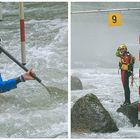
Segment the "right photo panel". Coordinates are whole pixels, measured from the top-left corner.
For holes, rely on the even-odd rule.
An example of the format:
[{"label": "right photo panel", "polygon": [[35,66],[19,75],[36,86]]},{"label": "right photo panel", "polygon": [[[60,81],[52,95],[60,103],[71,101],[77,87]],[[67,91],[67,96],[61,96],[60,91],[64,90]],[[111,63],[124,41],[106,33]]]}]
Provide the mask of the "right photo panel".
[{"label": "right photo panel", "polygon": [[71,132],[71,138],[140,138],[140,86],[139,82],[140,72],[139,68],[140,60],[140,2],[72,2],[71,5]]}]

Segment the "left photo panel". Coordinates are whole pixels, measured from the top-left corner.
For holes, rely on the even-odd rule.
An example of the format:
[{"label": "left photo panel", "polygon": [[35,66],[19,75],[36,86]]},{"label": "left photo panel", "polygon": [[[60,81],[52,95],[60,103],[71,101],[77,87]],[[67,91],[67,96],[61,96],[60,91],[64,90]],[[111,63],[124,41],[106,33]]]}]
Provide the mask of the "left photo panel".
[{"label": "left photo panel", "polygon": [[5,138],[67,138],[68,136],[68,3],[66,2],[0,2],[0,138]]}]

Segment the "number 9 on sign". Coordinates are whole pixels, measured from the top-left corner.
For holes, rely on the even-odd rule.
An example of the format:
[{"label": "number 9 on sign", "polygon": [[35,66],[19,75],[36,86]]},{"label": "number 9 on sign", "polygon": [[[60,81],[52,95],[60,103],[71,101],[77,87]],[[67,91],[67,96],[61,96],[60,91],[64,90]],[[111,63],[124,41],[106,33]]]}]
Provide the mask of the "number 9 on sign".
[{"label": "number 9 on sign", "polygon": [[111,26],[121,26],[121,14],[119,13],[109,13],[108,16],[108,25]]}]

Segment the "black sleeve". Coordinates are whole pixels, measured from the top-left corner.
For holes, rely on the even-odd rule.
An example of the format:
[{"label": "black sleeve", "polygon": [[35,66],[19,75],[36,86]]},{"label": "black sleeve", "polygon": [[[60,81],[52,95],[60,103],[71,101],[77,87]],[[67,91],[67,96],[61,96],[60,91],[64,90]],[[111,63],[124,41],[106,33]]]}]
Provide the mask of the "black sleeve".
[{"label": "black sleeve", "polygon": [[25,80],[22,74],[21,76],[17,77],[16,80],[16,84],[20,83],[21,82],[25,82]]}]

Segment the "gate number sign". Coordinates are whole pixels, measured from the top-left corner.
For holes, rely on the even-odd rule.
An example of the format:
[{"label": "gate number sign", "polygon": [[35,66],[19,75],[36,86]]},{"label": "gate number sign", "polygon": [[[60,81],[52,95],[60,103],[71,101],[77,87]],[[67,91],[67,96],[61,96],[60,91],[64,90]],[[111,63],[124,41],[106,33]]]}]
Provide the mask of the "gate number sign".
[{"label": "gate number sign", "polygon": [[121,13],[109,13],[108,16],[108,25],[111,26],[121,26],[121,16],[122,18]]}]

